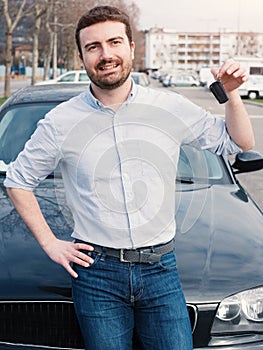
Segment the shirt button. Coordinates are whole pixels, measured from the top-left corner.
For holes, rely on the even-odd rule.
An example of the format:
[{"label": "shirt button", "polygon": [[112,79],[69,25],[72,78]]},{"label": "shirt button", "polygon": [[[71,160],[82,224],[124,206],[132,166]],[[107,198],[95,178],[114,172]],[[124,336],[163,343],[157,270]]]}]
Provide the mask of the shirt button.
[{"label": "shirt button", "polygon": [[123,180],[127,182],[130,180],[129,175],[127,173],[123,173]]}]

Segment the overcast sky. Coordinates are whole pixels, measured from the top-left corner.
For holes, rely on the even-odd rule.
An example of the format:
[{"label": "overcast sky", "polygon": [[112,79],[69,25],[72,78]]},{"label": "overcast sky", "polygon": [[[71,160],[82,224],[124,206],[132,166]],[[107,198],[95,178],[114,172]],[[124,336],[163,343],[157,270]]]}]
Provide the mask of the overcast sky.
[{"label": "overcast sky", "polygon": [[140,9],[141,13],[140,18],[140,29],[148,29],[152,27],[157,26],[162,28],[175,29],[179,31],[217,31],[220,29],[229,29],[235,31],[246,31],[263,32],[263,0],[176,0],[134,0]]}]

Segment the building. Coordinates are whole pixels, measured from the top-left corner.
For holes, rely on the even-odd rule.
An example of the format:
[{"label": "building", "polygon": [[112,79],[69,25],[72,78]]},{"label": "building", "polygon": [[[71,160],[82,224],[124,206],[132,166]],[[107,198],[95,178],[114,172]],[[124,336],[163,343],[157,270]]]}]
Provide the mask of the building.
[{"label": "building", "polygon": [[145,66],[149,69],[157,69],[170,72],[187,71],[194,73],[198,73],[202,67],[208,67],[217,66],[230,57],[240,56],[253,57],[263,57],[263,33],[257,33],[251,32],[241,33],[224,31],[207,33],[197,32],[179,32],[172,30],[157,28],[152,28],[145,32],[145,41],[146,45],[145,52]]}]

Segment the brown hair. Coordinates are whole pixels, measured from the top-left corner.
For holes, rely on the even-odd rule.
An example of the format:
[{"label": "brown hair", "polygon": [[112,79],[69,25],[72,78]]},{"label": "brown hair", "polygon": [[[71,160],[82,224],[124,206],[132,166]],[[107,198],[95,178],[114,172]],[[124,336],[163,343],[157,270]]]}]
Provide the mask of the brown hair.
[{"label": "brown hair", "polygon": [[82,57],[82,52],[80,42],[79,33],[80,35],[80,30],[100,22],[113,21],[120,22],[124,24],[126,29],[126,34],[131,45],[132,39],[132,32],[129,17],[126,13],[122,11],[115,7],[109,6],[98,6],[93,8],[83,15],[81,17],[78,22],[75,33],[75,38],[78,49],[81,57]]}]

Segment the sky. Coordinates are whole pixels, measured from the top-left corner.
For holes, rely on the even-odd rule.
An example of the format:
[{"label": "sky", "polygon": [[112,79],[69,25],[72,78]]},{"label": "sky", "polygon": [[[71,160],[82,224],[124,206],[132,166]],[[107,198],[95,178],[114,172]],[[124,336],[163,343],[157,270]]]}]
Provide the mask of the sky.
[{"label": "sky", "polygon": [[163,28],[172,29],[179,31],[191,31],[196,32],[226,30],[237,31],[244,31],[263,32],[263,0],[174,0],[133,0],[140,9],[140,30],[149,29],[155,26]]}]

